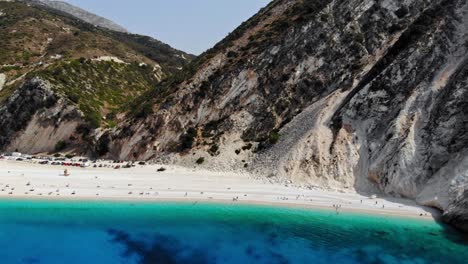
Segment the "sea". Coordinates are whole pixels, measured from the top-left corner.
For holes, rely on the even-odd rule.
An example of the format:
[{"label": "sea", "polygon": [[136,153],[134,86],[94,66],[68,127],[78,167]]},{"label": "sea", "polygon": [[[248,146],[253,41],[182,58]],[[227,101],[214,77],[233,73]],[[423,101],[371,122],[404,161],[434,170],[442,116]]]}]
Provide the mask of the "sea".
[{"label": "sea", "polygon": [[161,263],[263,263],[267,264],[284,263],[419,263],[468,263],[468,239],[452,228],[441,223],[424,219],[383,216],[343,212],[337,213],[332,210],[318,210],[228,203],[224,204],[192,202],[128,202],[17,200],[0,200],[0,264],[20,263],[43,264],[134,263],[154,264]]}]

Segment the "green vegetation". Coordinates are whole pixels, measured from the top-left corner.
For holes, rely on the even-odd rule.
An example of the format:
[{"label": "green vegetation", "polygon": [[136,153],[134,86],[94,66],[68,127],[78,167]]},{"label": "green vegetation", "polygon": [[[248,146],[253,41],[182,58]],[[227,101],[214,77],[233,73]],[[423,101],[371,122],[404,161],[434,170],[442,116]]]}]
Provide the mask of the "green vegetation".
[{"label": "green vegetation", "polygon": [[195,58],[195,56],[176,50],[166,44],[147,36],[117,32],[109,32],[113,37],[126,44],[135,50],[140,52],[147,57],[153,60],[158,62],[162,67],[164,73],[168,76],[176,73],[180,71],[180,68],[184,67],[187,63]]},{"label": "green vegetation", "polygon": [[0,92],[0,103],[2,103],[6,100],[7,100],[10,95],[19,87],[16,85],[8,85],[4,87],[3,88]]},{"label": "green vegetation", "polygon": [[[146,103],[152,105],[156,104],[171,103],[172,96],[169,96],[179,89],[179,85],[186,81],[190,81],[201,66],[220,52],[233,46],[234,41],[241,37],[249,29],[257,25],[262,20],[265,15],[268,15],[268,11],[278,3],[275,0],[263,9],[260,16],[255,16],[244,23],[215,46],[194,59],[189,63],[184,66],[182,70],[176,72],[172,75],[158,84],[155,89],[153,89],[138,98],[127,107],[131,116],[138,118],[145,115],[140,114]],[[230,58],[235,58],[238,54],[233,51],[228,54]],[[215,73],[213,77],[217,77]]]},{"label": "green vegetation", "polygon": [[[271,23],[266,25],[248,38],[249,42],[248,44],[240,48],[240,55],[229,52],[227,54],[228,58],[237,58],[239,62],[243,62],[248,57],[263,51],[276,44],[279,40],[283,39],[280,36],[293,28],[299,28],[309,21],[328,4],[328,1],[308,0],[303,0],[301,1],[297,1],[295,5],[286,10],[284,14],[278,17]],[[253,17],[253,21],[259,18]],[[272,5],[267,8],[271,8],[274,6]],[[251,21],[250,26],[253,25]]]},{"label": "green vegetation", "polygon": [[[228,36],[211,49],[205,52],[185,66],[181,71],[177,72],[157,85],[156,88],[146,93],[133,102],[129,107],[131,116],[138,118],[146,115],[141,114],[146,104],[156,105],[159,104],[171,104],[171,95],[185,82],[190,82],[196,72],[200,67],[219,53],[226,52],[227,57],[231,60],[238,60],[238,62],[243,62],[256,51],[265,50],[265,46],[272,46],[279,40],[278,35],[283,34],[287,30],[293,27],[300,27],[314,16],[327,5],[328,1],[309,0],[311,1],[302,0],[298,2],[284,14],[255,34],[249,37],[250,42],[238,51],[230,50],[234,45],[235,41],[240,38],[248,31],[256,26],[270,14],[270,11],[281,1],[273,1],[266,7],[259,12],[259,15],[253,17],[245,22]],[[205,84],[202,87],[197,96],[202,97],[207,95],[207,90]],[[225,68],[218,73],[214,73],[211,78],[216,79],[220,73],[228,71]],[[204,132],[204,137],[209,135],[209,131]]]},{"label": "green vegetation", "polygon": [[312,0],[302,0],[297,3],[290,9],[284,14],[286,18],[289,18],[289,22],[288,20],[287,23],[291,23],[293,21],[296,27],[301,27],[309,21],[313,20],[317,13],[318,13],[329,4],[330,1]]},{"label": "green vegetation", "polygon": [[113,113],[109,117],[115,117],[115,112],[119,111],[120,107],[128,103],[134,98],[146,91],[150,90],[157,81],[155,78],[151,69],[147,67],[142,67],[135,63],[129,64],[124,64],[113,62],[102,61],[100,62],[81,59],[59,62],[45,70],[31,74],[29,75],[38,76],[49,81],[57,92],[63,95],[73,103],[77,105],[84,114],[87,121],[94,128],[99,127],[104,123],[110,126],[115,126],[113,120],[107,120],[104,113]]},{"label": "green vegetation", "polygon": [[253,144],[252,143],[249,143],[245,145],[240,149],[235,150],[235,152],[238,156],[242,151],[251,150],[253,146]]},{"label": "green vegetation", "polygon": [[272,131],[269,135],[269,136],[268,140],[270,144],[276,144],[279,140],[281,136],[277,131]]},{"label": "green vegetation", "polygon": [[65,141],[61,140],[62,141],[57,142],[55,146],[55,151],[57,152],[64,151],[62,150],[66,149],[67,145],[68,145]]},{"label": "green vegetation", "polygon": [[2,41],[0,41],[0,60],[2,64],[14,64],[19,62],[25,64],[27,64],[31,58],[38,55],[36,51],[37,51],[39,47],[32,43],[41,39],[42,38],[35,39],[35,35],[43,34],[35,21],[30,18],[41,19],[52,19],[52,17],[44,11],[39,9],[29,7],[23,3],[9,2],[0,2],[0,9],[6,14],[0,17],[0,36]]},{"label": "green vegetation", "polygon": [[[138,104],[138,108],[131,108],[130,101],[144,92],[150,91],[161,79],[181,70],[194,56],[174,49],[167,45],[150,37],[116,32],[96,27],[62,12],[32,2],[27,4],[22,1],[0,2],[0,9],[5,15],[0,16],[0,61],[4,66],[0,66],[0,73],[6,73],[9,81],[26,74],[30,77],[37,76],[43,77],[58,87],[57,89],[84,112],[89,124],[94,127],[102,125],[112,127],[117,124],[114,118],[108,119],[102,117],[110,113],[119,113],[124,105],[139,117],[145,117],[152,112],[153,102],[146,102],[146,96]],[[109,62],[91,62],[90,60],[102,56],[114,56],[131,64],[120,64]],[[12,94],[16,87],[10,86],[0,92],[0,102]],[[153,73],[154,65],[160,65],[162,69],[156,69],[157,77]],[[140,62],[149,65],[140,67]],[[44,70],[45,65],[50,65]]]},{"label": "green vegetation", "polygon": [[225,119],[220,119],[222,120],[214,120],[209,122],[203,127],[202,136],[205,138],[209,138],[218,136],[217,133],[216,133],[219,127]]},{"label": "green vegetation", "polygon": [[180,138],[180,142],[178,148],[179,151],[184,151],[191,148],[192,147],[195,140],[198,135],[197,129],[192,127],[190,127]]},{"label": "green vegetation", "polygon": [[21,69],[21,67],[16,65],[12,66],[5,66],[1,68],[0,69],[0,73],[4,73],[12,71],[17,71]]},{"label": "green vegetation", "polygon": [[147,102],[143,103],[140,108],[131,108],[137,110],[134,112],[134,116],[138,118],[145,118],[149,116],[149,115],[153,113],[153,105],[150,100]]},{"label": "green vegetation", "polygon": [[227,53],[227,57],[230,58],[234,58],[238,56],[238,53],[234,51],[230,51]]},{"label": "green vegetation", "polygon": [[[146,63],[151,60],[159,63],[162,67],[163,72],[167,74],[177,71],[193,58],[194,56],[175,49],[164,43],[146,36],[116,32],[100,28],[80,20],[66,13],[34,3],[10,2],[0,2],[0,10],[6,14],[0,17],[0,36],[2,40],[0,44],[0,62],[9,64],[9,60],[21,58],[27,61],[30,57],[41,56],[37,51],[43,51],[41,47],[48,46],[48,54],[63,54],[68,53],[76,59],[80,54],[95,55],[99,54],[116,56],[128,61],[142,61],[147,58]],[[48,44],[48,38],[52,38],[52,42]],[[69,30],[56,30],[61,27]],[[98,50],[108,52],[104,54]]]},{"label": "green vegetation", "polygon": [[246,151],[244,150],[250,150],[253,146],[253,144],[251,143],[249,143],[245,145],[242,147],[242,150]]},{"label": "green vegetation", "polygon": [[205,162],[205,158],[204,157],[200,157],[200,158],[196,160],[196,163],[199,165],[203,164]]},{"label": "green vegetation", "polygon": [[210,154],[215,155],[216,155],[219,149],[219,146],[217,144],[213,144],[213,146],[212,144],[209,150]]}]

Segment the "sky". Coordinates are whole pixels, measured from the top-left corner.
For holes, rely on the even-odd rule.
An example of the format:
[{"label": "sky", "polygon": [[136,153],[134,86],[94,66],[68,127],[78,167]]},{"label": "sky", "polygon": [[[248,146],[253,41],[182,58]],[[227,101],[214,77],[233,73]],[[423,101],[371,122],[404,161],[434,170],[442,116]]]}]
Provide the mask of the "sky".
[{"label": "sky", "polygon": [[213,46],[242,23],[268,4],[271,0],[64,0],[67,2],[109,19],[124,27],[131,32],[151,36],[168,44],[175,48],[197,55]]}]

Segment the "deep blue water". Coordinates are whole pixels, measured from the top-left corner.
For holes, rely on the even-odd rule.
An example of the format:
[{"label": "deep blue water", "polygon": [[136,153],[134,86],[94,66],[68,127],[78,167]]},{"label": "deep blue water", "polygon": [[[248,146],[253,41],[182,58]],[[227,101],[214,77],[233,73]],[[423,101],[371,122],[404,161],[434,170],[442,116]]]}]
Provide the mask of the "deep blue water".
[{"label": "deep blue water", "polygon": [[331,211],[316,211],[270,207],[221,204],[97,202],[4,201],[0,202],[0,264],[19,263],[228,263],[421,263],[468,263],[468,241],[450,228],[429,221],[413,219],[393,218],[345,213],[338,215]]}]

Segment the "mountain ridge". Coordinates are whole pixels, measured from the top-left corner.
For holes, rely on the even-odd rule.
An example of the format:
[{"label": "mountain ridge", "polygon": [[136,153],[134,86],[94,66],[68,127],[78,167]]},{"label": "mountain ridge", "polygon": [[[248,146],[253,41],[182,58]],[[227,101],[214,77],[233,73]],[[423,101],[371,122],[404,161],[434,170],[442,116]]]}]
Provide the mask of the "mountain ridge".
[{"label": "mountain ridge", "polygon": [[[214,48],[196,59],[195,64],[185,70],[180,78],[170,78],[136,102],[143,108],[104,137],[111,143],[109,157],[121,159],[149,159],[191,166],[203,157],[203,166],[223,170],[246,170],[274,181],[326,188],[345,188],[368,194],[377,193],[414,199],[420,203],[445,211],[444,219],[467,231],[468,210],[460,209],[466,200],[466,181],[468,173],[465,169],[467,123],[463,108],[466,103],[465,66],[467,6],[463,1],[412,1],[403,3],[395,1],[321,1],[275,0]],[[452,107],[443,108],[446,103]]]},{"label": "mountain ridge", "polygon": [[[135,97],[151,88],[164,78],[173,74],[191,60],[194,56],[172,48],[168,45],[149,37],[119,32],[97,27],[65,13],[40,4],[33,4],[29,1],[0,1],[0,35],[2,39],[0,46],[0,77],[1,81],[0,98],[0,114],[3,118],[0,139],[0,148],[12,151],[17,150],[24,152],[53,152],[58,142],[65,142],[69,150],[73,149],[82,153],[93,153],[94,135],[99,136],[100,130],[115,126],[119,122],[120,114]],[[24,112],[15,120],[15,113],[24,107]],[[47,98],[55,98],[47,103]],[[31,95],[36,98],[24,98]]]},{"label": "mountain ridge", "polygon": [[118,32],[129,33],[127,29],[110,20],[73,5],[63,1],[39,0],[38,1],[50,7],[69,14],[78,18],[86,22],[100,27],[109,29]]}]

